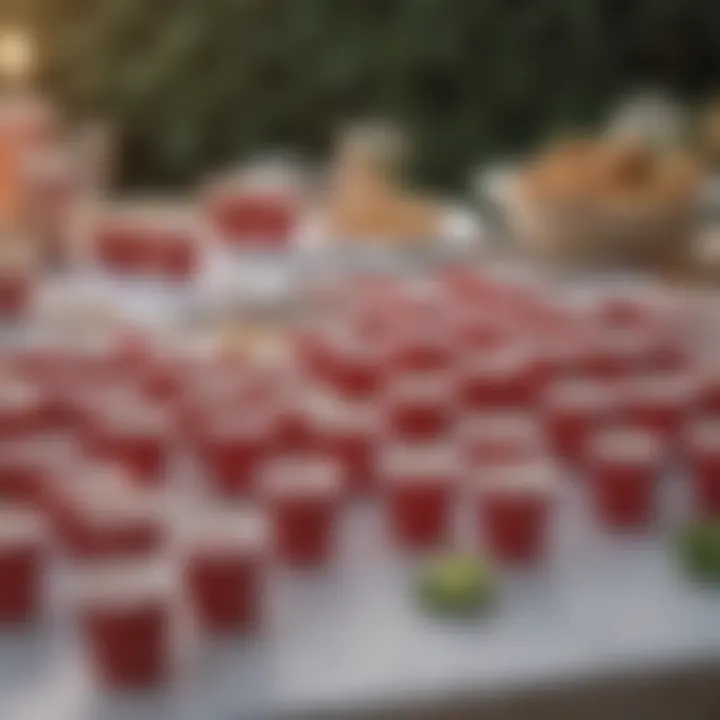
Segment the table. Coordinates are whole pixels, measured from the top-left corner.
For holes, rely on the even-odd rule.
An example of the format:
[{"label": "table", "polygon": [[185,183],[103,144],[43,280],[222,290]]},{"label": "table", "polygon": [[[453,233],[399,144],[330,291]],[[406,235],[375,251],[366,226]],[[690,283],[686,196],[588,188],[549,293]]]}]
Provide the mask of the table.
[{"label": "table", "polygon": [[[694,586],[679,576],[667,537],[685,511],[687,500],[681,478],[674,476],[664,480],[659,525],[650,534],[613,536],[598,530],[588,513],[582,481],[571,478],[564,480],[550,561],[542,569],[501,573],[502,602],[484,618],[460,622],[441,621],[425,617],[415,605],[410,587],[415,561],[392,550],[383,532],[381,511],[373,501],[357,502],[348,508],[341,522],[339,552],[335,567],[323,572],[272,570],[267,629],[263,637],[200,643],[193,655],[185,679],[175,688],[139,696],[107,696],[93,689],[68,626],[59,615],[44,628],[0,634],[0,706],[3,720],[234,720],[369,717],[375,711],[388,718],[423,717],[413,710],[419,705],[439,709],[434,718],[459,717],[441,711],[462,699],[473,709],[494,698],[602,680],[643,671],[652,677],[699,668],[712,668],[720,658],[720,592]],[[467,510],[460,506],[457,526],[459,544],[468,543]]]}]

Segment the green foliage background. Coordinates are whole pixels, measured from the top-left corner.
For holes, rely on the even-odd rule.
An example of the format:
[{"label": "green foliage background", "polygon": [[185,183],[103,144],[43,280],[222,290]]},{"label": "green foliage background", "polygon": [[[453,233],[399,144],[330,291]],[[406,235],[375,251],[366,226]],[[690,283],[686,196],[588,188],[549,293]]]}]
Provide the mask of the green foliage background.
[{"label": "green foliage background", "polygon": [[183,184],[201,173],[275,144],[312,152],[323,149],[337,124],[354,115],[389,114],[406,122],[417,135],[422,152],[417,173],[425,182],[453,188],[465,182],[468,171],[479,159],[523,148],[550,132],[593,122],[621,92],[644,80],[660,81],[691,98],[711,89],[720,72],[720,0],[0,0],[0,22],[23,22],[36,34],[42,53],[42,80],[73,116],[106,115],[122,130],[123,182],[134,185]]}]

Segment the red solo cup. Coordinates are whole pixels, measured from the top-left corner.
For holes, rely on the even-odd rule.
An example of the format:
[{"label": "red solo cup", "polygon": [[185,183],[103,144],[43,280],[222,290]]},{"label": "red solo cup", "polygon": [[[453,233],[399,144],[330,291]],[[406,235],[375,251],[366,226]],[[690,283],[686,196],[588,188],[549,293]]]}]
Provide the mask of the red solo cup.
[{"label": "red solo cup", "polygon": [[607,420],[612,413],[615,396],[612,387],[594,382],[581,380],[562,381],[549,389],[544,398],[543,405],[543,413],[547,436],[554,454],[561,459],[573,463],[578,463],[583,459],[588,440],[595,430]]},{"label": "red solo cup", "polygon": [[342,338],[330,338],[329,355],[326,361],[329,365],[325,379],[335,392],[353,399],[375,398],[382,384],[384,366],[384,357],[380,343],[362,342],[358,339]]},{"label": "red solo cup", "polygon": [[185,282],[194,276],[198,270],[200,260],[195,238],[190,230],[176,229],[159,229],[152,238],[152,258],[155,269],[159,276],[168,280],[178,282]]},{"label": "red solo cup", "polygon": [[94,232],[94,240],[97,258],[100,264],[110,271],[125,274],[137,274],[143,271],[149,264],[150,247],[146,242],[141,230],[133,224],[122,218],[110,216],[101,220]]},{"label": "red solo cup", "polygon": [[134,478],[143,483],[157,484],[163,481],[165,469],[170,451],[170,438],[168,417],[162,411],[141,401],[137,402],[131,398],[126,400],[120,399],[111,406],[98,410],[92,419],[93,427],[88,428],[88,435],[86,444],[91,452],[100,459],[119,464],[127,469]]},{"label": "red solo cup", "polygon": [[45,474],[44,460],[41,453],[39,440],[25,439],[0,443],[0,500],[37,506],[41,503]]},{"label": "red solo cup", "polygon": [[83,570],[77,580],[75,590],[77,597],[75,604],[91,669],[103,685],[115,689],[134,689],[160,685],[171,678],[173,667],[173,622],[177,589],[171,574],[163,567],[154,562],[142,561],[114,561],[110,563],[90,566]]},{"label": "red solo cup", "polygon": [[375,403],[351,401],[339,398],[326,397],[319,398],[312,410],[315,416],[320,438],[320,452],[336,461],[341,468],[346,487],[352,494],[363,494],[376,488],[375,448],[379,432],[379,414]]},{"label": "red solo cup", "polygon": [[289,456],[268,462],[262,473],[262,487],[266,496],[278,555],[287,564],[299,566],[312,566],[324,564],[333,556],[335,549],[335,529],[342,489],[341,469],[332,461],[316,456]]},{"label": "red solo cup", "polygon": [[612,380],[626,378],[645,366],[650,357],[652,338],[649,333],[641,328],[626,328],[622,327],[602,330],[598,332],[590,342],[588,350],[580,362],[578,370],[583,375],[591,379],[602,380]]},{"label": "red solo cup", "polygon": [[0,318],[17,318],[27,313],[31,305],[33,289],[33,280],[27,272],[21,272],[16,269],[6,270],[0,268]]},{"label": "red solo cup", "polygon": [[614,428],[602,430],[588,444],[588,462],[595,510],[599,520],[610,527],[627,528],[637,528],[647,526],[654,519],[656,507],[656,491],[662,457],[662,444],[658,436],[646,431],[633,428]]},{"label": "red solo cup", "polygon": [[264,518],[256,513],[248,511],[211,512],[192,529],[185,564],[185,578],[196,613],[203,627],[212,632],[238,631],[253,632],[260,630],[262,622],[264,587],[264,562],[269,540],[268,528]]},{"label": "red solo cup", "polygon": [[492,410],[525,407],[533,403],[542,387],[544,376],[541,366],[531,352],[518,348],[500,350],[490,354],[484,351],[474,353],[466,359],[460,371],[459,388],[460,399],[463,407],[469,410]]},{"label": "red solo cup", "polygon": [[274,419],[271,413],[258,408],[256,412],[240,415],[234,412],[207,419],[199,433],[198,440],[198,453],[209,473],[208,479],[213,489],[223,496],[234,497],[252,494],[256,489],[256,480],[262,462],[266,459],[273,444],[275,428]]},{"label": "red solo cup", "polygon": [[72,558],[85,559],[104,557],[137,557],[150,555],[162,549],[166,536],[165,518],[162,498],[154,493],[132,487],[130,478],[118,469],[107,467],[92,470],[94,477],[88,477],[68,490],[60,511],[60,537],[67,552]]},{"label": "red solo cup", "polygon": [[40,389],[34,385],[11,378],[2,378],[0,382],[0,439],[15,439],[44,430],[43,424],[47,419],[47,405]]},{"label": "red solo cup", "polygon": [[483,465],[514,464],[531,461],[542,456],[545,450],[543,434],[539,425],[531,416],[509,412],[495,412],[484,415],[465,418],[460,428],[459,438],[464,457],[471,466]]},{"label": "red solo cup", "polygon": [[698,382],[698,393],[697,402],[698,410],[703,413],[720,416],[720,372],[709,372],[701,373]]},{"label": "red solo cup", "polygon": [[688,428],[687,437],[687,452],[691,483],[693,491],[695,505],[699,515],[713,519],[720,519],[720,420],[704,418],[696,421]]},{"label": "red solo cup", "polygon": [[659,374],[653,376],[629,380],[623,384],[620,394],[621,400],[621,410],[624,420],[629,424],[638,426],[658,434],[667,442],[675,442],[679,440],[685,423],[695,403],[697,395],[697,384],[688,374]]},{"label": "red solo cup", "polygon": [[44,558],[45,528],[40,515],[29,509],[3,505],[0,509],[0,624],[27,622],[35,619],[41,614],[42,598],[42,581],[44,566]]},{"label": "red solo cup", "polygon": [[386,518],[391,536],[401,547],[416,550],[432,548],[443,544],[449,540],[456,478],[458,473],[457,458],[452,448],[446,444],[429,445],[424,443],[391,445],[381,451],[380,466]]},{"label": "red solo cup", "polygon": [[475,306],[460,305],[456,310],[454,319],[452,323],[456,342],[460,348],[468,350],[484,350],[491,351],[499,349],[508,343],[512,336],[512,332],[503,318],[489,310],[479,309]]},{"label": "red solo cup", "polygon": [[382,412],[389,428],[395,436],[407,439],[432,439],[447,435],[452,430],[457,410],[457,392],[453,377],[447,372],[421,372],[395,376],[389,379],[382,405]]},{"label": "red solo cup", "polygon": [[390,374],[399,374],[407,372],[432,372],[449,370],[453,366],[454,358],[451,327],[447,323],[443,325],[433,324],[422,324],[421,320],[416,318],[414,322],[404,323],[392,339],[387,351],[387,369]]},{"label": "red solo cup", "polygon": [[532,462],[481,469],[477,475],[475,490],[475,512],[477,524],[476,529],[479,541],[486,546],[493,557],[503,563],[524,565],[539,562],[545,554],[548,539],[551,511],[553,507],[555,487],[550,468],[544,462]]}]

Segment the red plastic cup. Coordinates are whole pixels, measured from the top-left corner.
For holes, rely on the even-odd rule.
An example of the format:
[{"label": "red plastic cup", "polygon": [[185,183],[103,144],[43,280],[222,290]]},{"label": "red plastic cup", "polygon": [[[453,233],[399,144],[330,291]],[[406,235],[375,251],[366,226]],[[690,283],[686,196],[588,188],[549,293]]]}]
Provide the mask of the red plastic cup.
[{"label": "red plastic cup", "polygon": [[233,412],[223,413],[218,417],[210,417],[205,420],[198,434],[198,453],[209,473],[208,481],[215,492],[227,497],[237,497],[251,495],[256,489],[256,480],[262,463],[266,459],[273,444],[275,430],[274,417],[268,412],[259,407],[256,411],[240,414]]},{"label": "red plastic cup", "polygon": [[382,404],[382,413],[388,428],[393,435],[408,440],[432,440],[446,436],[452,431],[457,412],[457,390],[454,378],[450,373],[442,371],[410,373],[394,376],[388,380]]},{"label": "red plastic cup", "polygon": [[376,443],[380,430],[380,425],[378,409],[374,402],[356,401],[330,396],[323,396],[315,399],[313,410],[320,438],[319,443],[320,451],[326,456],[334,460],[340,466],[346,490],[353,494],[365,494],[377,488],[375,460]]},{"label": "red plastic cup", "polygon": [[380,469],[385,512],[390,534],[399,546],[411,550],[421,550],[440,546],[450,540],[451,520],[458,468],[457,458],[452,448],[446,444],[428,444],[424,443],[406,444],[391,444],[380,452]]},{"label": "red plastic cup", "polygon": [[617,380],[628,377],[648,364],[652,354],[652,345],[653,339],[647,329],[621,326],[603,329],[595,333],[584,356],[580,361],[578,369],[581,375],[594,380]]},{"label": "red plastic cup", "polygon": [[461,424],[459,436],[463,456],[471,467],[504,464],[515,464],[537,459],[544,454],[545,444],[542,431],[537,421],[528,415],[509,412],[495,412],[479,416],[468,417]]},{"label": "red plastic cup", "polygon": [[720,519],[720,419],[703,418],[692,423],[688,429],[686,437],[687,446],[686,451],[695,506],[699,516],[714,519]]},{"label": "red plastic cup", "polygon": [[480,469],[477,474],[474,488],[475,498],[476,533],[480,544],[486,546],[491,556],[500,562],[515,565],[525,565],[540,562],[547,549],[551,513],[554,503],[554,480],[549,466],[543,462],[531,462]]},{"label": "red plastic cup", "polygon": [[562,460],[575,464],[581,462],[584,458],[587,442],[594,432],[607,421],[611,414],[615,400],[614,389],[610,386],[589,381],[575,380],[561,382],[550,388],[544,397],[543,413],[547,437],[554,454]]},{"label": "red plastic cup", "polygon": [[0,500],[35,506],[40,504],[43,491],[43,486],[45,478],[45,468],[40,448],[41,443],[39,439],[34,440],[27,440],[7,441],[0,443]]},{"label": "red plastic cup", "polygon": [[0,318],[11,319],[16,319],[26,314],[30,308],[32,300],[34,283],[30,274],[13,269],[7,270],[0,268]]},{"label": "red plastic cup", "polygon": [[91,669],[102,685],[113,689],[130,690],[156,686],[169,680],[173,670],[173,652],[175,601],[178,595],[176,584],[169,572],[155,561],[116,561],[86,568],[76,582],[76,608]]},{"label": "red plastic cup", "polygon": [[487,310],[480,310],[475,306],[460,305],[457,310],[453,325],[456,342],[462,350],[470,352],[480,350],[484,350],[490,352],[499,350],[511,340],[512,332],[500,317]]},{"label": "red plastic cup", "polygon": [[41,612],[43,595],[42,586],[44,567],[45,539],[45,528],[40,515],[29,509],[3,505],[0,509],[0,624],[28,622],[37,619]]},{"label": "red plastic cup", "polygon": [[265,558],[269,539],[268,528],[264,517],[252,511],[209,512],[191,531],[185,565],[185,578],[196,614],[203,628],[215,633],[232,631],[257,632],[262,626]]},{"label": "red plastic cup", "polygon": [[58,530],[66,552],[73,558],[86,560],[97,558],[150,556],[163,548],[166,536],[164,499],[154,492],[133,487],[131,478],[119,469],[107,465],[84,471],[88,474],[83,480],[68,488],[64,497],[59,498],[60,506],[56,514],[60,521]]},{"label": "red plastic cup", "polygon": [[527,407],[533,403],[541,389],[544,376],[536,359],[530,352],[519,348],[507,348],[490,353],[483,351],[474,352],[465,359],[459,374],[459,393],[462,406],[470,411],[504,410]]},{"label": "red plastic cup", "polygon": [[591,483],[594,509],[600,522],[612,528],[636,529],[645,527],[652,523],[655,516],[658,479],[662,460],[662,443],[658,436],[645,430],[634,428],[606,428],[593,437],[588,446],[588,467]]},{"label": "red plastic cup", "polygon": [[697,401],[698,409],[703,413],[720,416],[720,373],[716,370],[700,374],[698,381],[698,396]]},{"label": "red plastic cup", "polygon": [[333,557],[335,550],[335,530],[342,490],[342,481],[340,469],[333,461],[317,456],[290,456],[270,461],[262,471],[262,485],[266,498],[276,546],[276,551],[282,561],[292,566],[318,566],[326,563]]},{"label": "red plastic cup", "polygon": [[197,273],[200,260],[195,238],[190,230],[168,229],[164,231],[158,231],[153,238],[151,253],[154,266],[159,276],[172,282],[185,282],[192,278]]},{"label": "red plastic cup", "polygon": [[206,202],[206,212],[212,229],[223,242],[235,246],[281,247],[286,243],[297,220],[297,204],[292,194],[284,190],[260,190],[240,187],[233,181],[219,184],[211,190]]},{"label": "red plastic cup", "polygon": [[101,219],[94,231],[94,239],[96,256],[101,266],[112,272],[124,275],[134,275],[143,273],[151,263],[151,249],[140,227],[131,219],[122,216],[122,212],[118,215],[111,211],[109,215]]},{"label": "red plastic cup", "polygon": [[696,402],[697,392],[697,384],[688,374],[661,374],[627,381],[620,390],[622,418],[629,424],[644,428],[659,435],[666,442],[675,443],[679,441],[685,424]]},{"label": "red plastic cup", "polygon": [[125,467],[131,475],[143,484],[157,485],[163,481],[171,443],[169,423],[167,416],[163,411],[144,402],[122,397],[113,401],[108,398],[106,407],[97,411],[91,421],[93,426],[87,429],[87,442],[88,450],[100,459]]},{"label": "red plastic cup", "polygon": [[45,430],[44,423],[47,418],[45,399],[39,388],[32,384],[11,378],[1,378],[0,383],[0,440],[16,439]]},{"label": "red plastic cup", "polygon": [[445,371],[452,369],[455,360],[453,344],[452,329],[449,324],[423,323],[419,317],[404,323],[399,326],[387,349],[387,370],[390,375],[400,374],[408,372],[415,373]]}]

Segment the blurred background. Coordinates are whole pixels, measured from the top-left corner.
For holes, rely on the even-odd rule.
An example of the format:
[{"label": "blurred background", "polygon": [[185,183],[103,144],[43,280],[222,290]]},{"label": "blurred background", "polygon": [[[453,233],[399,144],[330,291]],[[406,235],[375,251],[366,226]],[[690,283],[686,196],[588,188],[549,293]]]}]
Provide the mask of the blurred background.
[{"label": "blurred background", "polygon": [[0,25],[28,27],[37,43],[39,82],[73,120],[101,116],[114,124],[122,150],[119,182],[125,187],[184,186],[202,174],[267,148],[286,148],[312,156],[323,152],[339,122],[366,113],[390,116],[404,123],[417,139],[416,178],[430,186],[454,191],[466,183],[469,164],[525,150],[551,135],[594,125],[623,94],[639,86],[662,85],[690,103],[705,102],[714,89],[720,67],[716,31],[720,23],[720,5],[706,0],[587,0],[454,0],[451,4],[442,0],[154,0],[1,0]]}]

